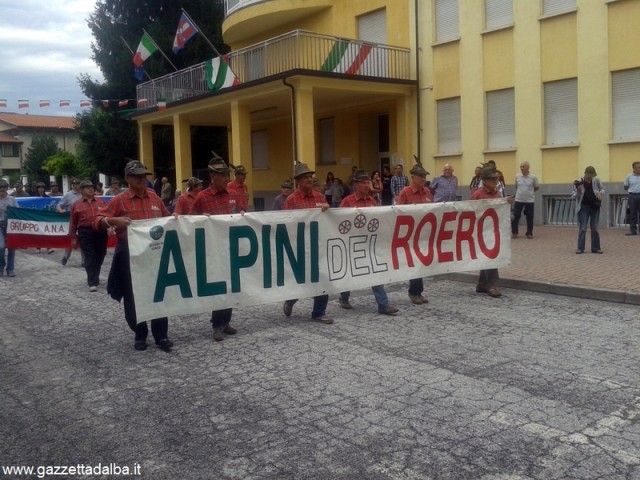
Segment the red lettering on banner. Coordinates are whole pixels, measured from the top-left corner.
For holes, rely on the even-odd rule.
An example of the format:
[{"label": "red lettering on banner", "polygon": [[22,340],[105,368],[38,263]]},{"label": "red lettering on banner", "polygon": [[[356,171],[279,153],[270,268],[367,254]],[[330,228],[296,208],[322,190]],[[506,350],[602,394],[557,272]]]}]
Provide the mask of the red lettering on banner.
[{"label": "red lettering on banner", "polygon": [[442,243],[453,238],[453,230],[447,230],[447,223],[451,222],[456,220],[457,212],[444,212],[442,216],[442,222],[439,230],[437,244],[438,255],[438,259],[439,263],[449,262],[453,261],[453,252],[444,252],[442,249]]},{"label": "red lettering on banner", "polygon": [[[496,259],[500,251],[500,243],[499,222],[497,213],[494,208],[489,208],[483,213],[478,222],[478,227],[477,229],[479,234],[478,238],[478,242],[480,249],[484,255],[491,259]],[[493,225],[493,229],[492,231],[494,239],[494,247],[491,249],[488,248],[484,237],[484,222],[487,217],[491,218]]]},{"label": "red lettering on banner", "polygon": [[[475,211],[466,211],[461,213],[458,222],[458,226],[456,234],[456,260],[462,260],[462,242],[467,242],[471,259],[477,259],[477,258],[473,233],[476,221]],[[467,227],[465,230],[465,224],[466,223]]]},{"label": "red lettering on banner", "polygon": [[[392,243],[392,260],[393,268],[397,270],[399,267],[397,254],[397,250],[401,248],[404,249],[408,266],[413,267],[414,265],[410,250],[409,241],[413,231],[415,221],[413,216],[399,215],[396,220]],[[399,232],[402,227],[407,227],[406,235],[403,237],[399,237]]]},{"label": "red lettering on banner", "polygon": [[[423,265],[427,266],[431,264],[434,257],[433,244],[437,229],[437,217],[432,213],[427,213],[419,223],[416,232],[413,243],[415,254]],[[430,226],[430,234],[426,246],[427,253],[425,254],[420,248],[420,241],[424,226],[428,223]]]}]

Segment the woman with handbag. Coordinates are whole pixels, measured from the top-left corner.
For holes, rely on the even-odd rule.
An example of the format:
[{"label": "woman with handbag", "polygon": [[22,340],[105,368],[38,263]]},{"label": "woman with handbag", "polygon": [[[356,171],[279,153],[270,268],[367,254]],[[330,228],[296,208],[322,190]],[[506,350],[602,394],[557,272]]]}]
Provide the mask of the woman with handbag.
[{"label": "woman with handbag", "polygon": [[578,242],[576,254],[583,254],[585,249],[587,227],[589,226],[591,231],[591,249],[592,253],[602,254],[598,229],[600,209],[605,192],[603,185],[597,176],[595,168],[589,165],[585,170],[583,178],[574,182],[572,198],[576,199],[576,212],[578,216],[579,228]]}]

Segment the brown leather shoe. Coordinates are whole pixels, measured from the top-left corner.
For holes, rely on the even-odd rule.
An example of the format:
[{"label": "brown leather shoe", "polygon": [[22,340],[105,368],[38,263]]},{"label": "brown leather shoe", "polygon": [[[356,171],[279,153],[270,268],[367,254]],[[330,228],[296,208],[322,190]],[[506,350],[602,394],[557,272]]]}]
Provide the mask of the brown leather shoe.
[{"label": "brown leather shoe", "polygon": [[224,334],[233,335],[237,333],[237,329],[236,329],[228,324],[223,328],[223,332]]},{"label": "brown leather shoe", "polygon": [[501,293],[497,288],[493,287],[494,288],[490,288],[487,292],[489,296],[493,298],[497,298],[501,297],[502,294]]},{"label": "brown leather shoe", "polygon": [[316,322],[319,322],[325,324],[333,324],[334,322],[335,321],[331,318],[323,315],[324,316],[316,317],[312,317],[312,320]]},{"label": "brown leather shoe", "polygon": [[214,328],[213,335],[213,339],[216,341],[223,341],[224,339],[224,328],[222,327],[218,328]]}]

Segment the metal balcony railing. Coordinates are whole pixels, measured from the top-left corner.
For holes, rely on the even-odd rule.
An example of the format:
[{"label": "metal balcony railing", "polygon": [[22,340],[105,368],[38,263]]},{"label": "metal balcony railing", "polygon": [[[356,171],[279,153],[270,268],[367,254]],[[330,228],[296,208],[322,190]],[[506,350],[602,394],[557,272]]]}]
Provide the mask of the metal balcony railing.
[{"label": "metal balcony railing", "polygon": [[[578,226],[577,214],[575,212],[575,200],[569,195],[555,195],[553,196],[544,196],[543,200],[545,208],[545,214],[544,223],[547,225]],[[608,218],[607,225],[611,227],[623,227],[628,226],[627,212],[628,196],[624,195],[613,195],[607,195],[607,202],[603,202],[603,209],[607,207],[607,210],[601,211],[601,219]]]},{"label": "metal balcony railing", "polygon": [[[241,83],[262,79],[289,71],[301,69],[305,70],[402,80],[410,80],[410,53],[408,49],[341,38],[299,30],[295,30],[252,46],[230,53],[226,57],[230,67]],[[137,85],[138,108],[142,108],[157,105],[159,99],[169,102],[201,95],[211,91],[207,87],[206,62]]]},{"label": "metal balcony railing", "polygon": [[224,0],[225,8],[225,16],[229,15],[235,11],[245,7],[252,4],[263,2],[265,0]]}]

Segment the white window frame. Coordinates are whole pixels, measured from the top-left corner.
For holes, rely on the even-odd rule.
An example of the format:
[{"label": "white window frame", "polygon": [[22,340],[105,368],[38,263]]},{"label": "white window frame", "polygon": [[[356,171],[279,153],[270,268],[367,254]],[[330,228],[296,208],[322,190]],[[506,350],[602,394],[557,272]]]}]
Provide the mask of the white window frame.
[{"label": "white window frame", "polygon": [[575,11],[577,8],[577,4],[576,0],[543,0],[543,16],[556,15],[568,12]]},{"label": "white window frame", "polygon": [[437,122],[438,154],[445,155],[459,154],[462,150],[461,133],[461,101],[460,97],[455,97],[437,101]]},{"label": "white window frame", "polygon": [[333,117],[318,119],[318,130],[319,146],[318,165],[332,165],[336,164],[335,149],[336,142],[335,141],[335,120]]},{"label": "white window frame", "polygon": [[389,44],[387,34],[387,10],[383,8],[357,17],[358,29],[358,39],[362,41],[374,44],[374,47],[363,63],[359,70],[360,74],[384,77],[388,76],[388,70],[387,66],[388,62],[388,55],[387,50],[375,46],[377,44]]},{"label": "white window frame", "polygon": [[578,114],[577,81],[576,77],[557,81],[548,82],[544,84],[544,118],[545,140],[545,145],[571,145],[578,144]]},{"label": "white window frame", "polygon": [[268,134],[267,130],[257,130],[251,132],[252,162],[252,170],[265,170],[269,168],[269,149]]},{"label": "white window frame", "polygon": [[499,90],[486,92],[487,150],[513,149],[516,147],[515,124],[515,92],[513,88]]},{"label": "white window frame", "polygon": [[501,28],[513,25],[513,0],[485,0],[484,10],[485,20],[485,30],[491,30]]},{"label": "white window frame", "polygon": [[640,68],[611,72],[612,98],[612,138],[614,141],[619,140],[623,141],[628,140],[640,140]]},{"label": "white window frame", "polygon": [[458,0],[434,0],[434,10],[436,43],[441,43],[459,39],[459,9]]}]

